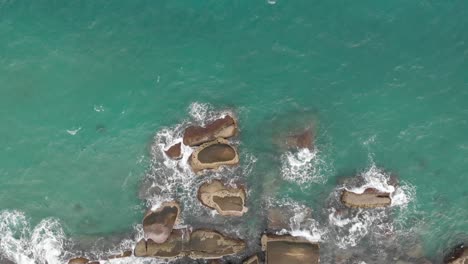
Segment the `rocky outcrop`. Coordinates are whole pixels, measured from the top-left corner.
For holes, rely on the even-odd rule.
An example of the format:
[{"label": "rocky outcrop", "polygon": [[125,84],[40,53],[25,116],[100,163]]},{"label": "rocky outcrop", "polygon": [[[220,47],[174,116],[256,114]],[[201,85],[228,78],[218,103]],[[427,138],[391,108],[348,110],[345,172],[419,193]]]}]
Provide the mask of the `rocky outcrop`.
[{"label": "rocky outcrop", "polygon": [[189,257],[193,259],[217,259],[221,257],[238,253],[245,249],[245,243],[241,240],[227,237],[216,231],[200,229],[195,231],[191,235],[181,230],[174,230],[166,242],[159,244],[151,240],[140,240],[135,247],[134,253],[136,257],[154,257],[172,259],[170,258]]},{"label": "rocky outcrop", "polygon": [[190,163],[194,172],[199,172],[205,169],[218,169],[220,166],[227,165],[233,166],[239,163],[239,159],[238,154],[235,148],[228,144],[227,140],[220,138],[213,141],[205,143],[193,152],[190,158]]},{"label": "rocky outcrop", "polygon": [[140,257],[151,257],[170,258],[174,258],[181,257],[186,255],[186,251],[185,251],[188,246],[190,236],[182,230],[176,229],[178,230],[173,230],[169,237],[165,242],[160,244],[156,243],[150,239],[146,241],[143,239],[136,244],[134,252],[135,256]]},{"label": "rocky outcrop", "polygon": [[312,149],[313,147],[313,140],[314,138],[313,133],[311,129],[307,129],[301,132],[288,135],[285,139],[285,144],[287,148],[300,148],[298,149],[305,148]]},{"label": "rocky outcrop", "polygon": [[178,218],[180,210],[179,205],[175,202],[165,202],[155,211],[148,211],[143,220],[143,229],[145,238],[150,239],[156,243],[162,243],[166,241],[169,237],[171,233],[172,229]]},{"label": "rocky outcrop", "polygon": [[319,244],[310,242],[302,238],[285,235],[277,236],[279,235],[263,235],[261,240],[262,244],[262,250],[266,252],[266,264],[302,264],[306,263],[311,264],[318,264],[320,256],[319,253]]},{"label": "rocky outcrop", "polygon": [[194,146],[199,145],[206,142],[211,141],[217,138],[228,138],[234,136],[237,132],[237,123],[235,119],[229,115],[227,115],[224,117],[216,120],[208,124],[204,127],[198,126],[191,126],[185,129],[183,137],[183,141],[184,145]]},{"label": "rocky outcrop", "polygon": [[444,258],[444,263],[455,264],[468,264],[468,249],[464,246],[466,245],[462,243],[453,248]]},{"label": "rocky outcrop", "polygon": [[79,257],[71,259],[68,261],[68,264],[85,264],[89,262],[89,259],[82,257]]},{"label": "rocky outcrop", "polygon": [[198,198],[202,204],[210,208],[216,210],[220,214],[224,216],[242,216],[248,210],[245,206],[246,193],[243,188],[233,188],[227,187],[219,180],[213,180],[213,181],[204,183],[200,187],[198,191]]},{"label": "rocky outcrop", "polygon": [[257,255],[254,255],[243,261],[243,264],[260,264],[260,263],[259,259]]},{"label": "rocky outcrop", "polygon": [[166,155],[170,158],[175,160],[183,158],[182,157],[181,143],[180,142],[171,146],[166,150],[164,151]]},{"label": "rocky outcrop", "polygon": [[190,251],[188,255],[190,258],[197,259],[201,258],[206,259],[216,259],[221,257],[238,253],[244,250],[246,246],[244,241],[228,237],[227,237],[216,231],[210,230],[201,229],[193,232],[190,237]]},{"label": "rocky outcrop", "polygon": [[379,190],[372,188],[368,188],[362,193],[356,193],[345,189],[342,193],[341,200],[346,206],[354,208],[370,208],[385,207],[391,205],[391,200],[390,193],[380,192]]}]

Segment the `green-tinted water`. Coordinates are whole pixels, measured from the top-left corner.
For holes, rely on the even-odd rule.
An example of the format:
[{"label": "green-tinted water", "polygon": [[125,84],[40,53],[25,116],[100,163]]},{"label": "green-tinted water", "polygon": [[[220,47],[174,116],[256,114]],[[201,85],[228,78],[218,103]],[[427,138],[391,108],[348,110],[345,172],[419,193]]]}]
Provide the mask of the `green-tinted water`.
[{"label": "green-tinted water", "polygon": [[[21,210],[30,218],[32,227],[46,217],[58,218],[69,237],[129,232],[142,217],[145,205],[138,197],[138,188],[148,166],[150,146],[154,132],[188,118],[187,109],[192,102],[205,102],[217,107],[231,107],[239,114],[242,146],[259,159],[249,181],[255,187],[271,171],[279,170],[280,160],[268,156],[275,152],[268,144],[275,121],[304,111],[312,113],[318,120],[317,142],[324,164],[324,182],[300,188],[294,182],[276,189],[278,197],[293,197],[317,210],[327,206],[319,203],[336,187],[336,177],[371,167],[370,155],[374,163],[397,174],[401,180],[416,188],[416,195],[410,203],[410,218],[424,223],[418,231],[430,256],[440,254],[459,234],[468,232],[468,184],[465,179],[468,168],[468,34],[468,1],[359,1],[279,1],[275,4],[259,1],[0,1],[0,194],[0,209]],[[261,199],[262,193],[252,193],[253,199]]]}]

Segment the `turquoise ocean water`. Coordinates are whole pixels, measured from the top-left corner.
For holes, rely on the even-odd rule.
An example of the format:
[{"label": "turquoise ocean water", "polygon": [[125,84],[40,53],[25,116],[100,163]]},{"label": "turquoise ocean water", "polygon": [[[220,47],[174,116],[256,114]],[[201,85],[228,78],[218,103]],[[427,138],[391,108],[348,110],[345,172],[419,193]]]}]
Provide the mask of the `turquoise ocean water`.
[{"label": "turquoise ocean water", "polygon": [[[468,1],[462,1],[210,1],[30,1],[0,0],[0,237],[0,261],[8,259],[19,263],[60,263],[84,241],[131,238],[149,203],[141,198],[142,183],[151,173],[150,165],[163,166],[151,154],[154,136],[164,129],[176,126],[205,111],[231,110],[239,117],[242,178],[250,187],[249,206],[256,212],[267,202],[280,203],[287,201],[311,207],[324,241],[323,253],[332,252],[340,236],[347,237],[343,245],[350,250],[361,247],[368,235],[342,234],[329,226],[330,194],[334,192],[341,177],[380,168],[399,176],[407,201],[391,212],[394,233],[409,234],[423,246],[424,254],[436,264],[447,248],[468,236]],[[300,160],[302,172],[291,169],[291,161],[274,147],[271,140],[276,130],[286,130],[291,119],[300,122],[313,119],[316,126],[316,152]],[[243,224],[251,235],[261,226],[261,217],[251,212]],[[333,263],[332,257],[324,256],[324,263]],[[51,239],[37,238],[50,233]],[[42,251],[30,244],[43,245]],[[59,237],[60,247],[52,243]]]}]

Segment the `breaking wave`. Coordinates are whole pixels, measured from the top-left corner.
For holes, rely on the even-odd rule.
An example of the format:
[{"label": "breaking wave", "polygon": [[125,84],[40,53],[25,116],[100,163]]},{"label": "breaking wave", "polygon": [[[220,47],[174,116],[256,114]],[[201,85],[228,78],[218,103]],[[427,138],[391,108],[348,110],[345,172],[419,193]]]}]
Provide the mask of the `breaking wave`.
[{"label": "breaking wave", "polygon": [[300,185],[315,183],[324,183],[326,180],[326,166],[325,162],[319,154],[318,149],[310,150],[305,148],[294,151],[289,151],[285,153],[281,156],[281,173],[284,180],[296,183]]}]

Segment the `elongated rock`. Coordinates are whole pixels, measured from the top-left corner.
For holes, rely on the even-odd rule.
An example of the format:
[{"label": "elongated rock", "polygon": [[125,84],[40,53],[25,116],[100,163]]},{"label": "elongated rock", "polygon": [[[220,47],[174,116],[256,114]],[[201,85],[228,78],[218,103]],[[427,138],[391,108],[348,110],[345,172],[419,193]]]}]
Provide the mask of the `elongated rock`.
[{"label": "elongated rock", "polygon": [[319,250],[319,244],[310,242],[303,238],[290,236],[291,235],[263,235],[261,240],[262,242],[262,250],[266,252],[266,264],[318,264],[320,259]]},{"label": "elongated rock", "polygon": [[71,259],[68,261],[68,264],[85,264],[89,262],[89,259],[82,257],[79,257]]},{"label": "elongated rock", "polygon": [[239,159],[238,154],[235,148],[228,144],[227,140],[220,138],[213,141],[205,143],[193,152],[190,158],[190,163],[194,172],[199,172],[206,169],[217,169],[221,166],[226,165],[232,166],[239,163]]},{"label": "elongated rock", "polygon": [[248,210],[245,206],[246,193],[243,188],[233,188],[227,187],[219,180],[215,180],[202,184],[199,189],[197,197],[201,202],[204,205],[212,209],[214,209],[220,214],[226,216],[242,216]]},{"label": "elongated rock", "polygon": [[195,231],[191,234],[189,247],[190,251],[188,255],[190,258],[197,259],[201,258],[206,259],[217,259],[221,257],[238,253],[245,249],[246,245],[244,241],[233,238],[228,237],[223,235],[217,231],[211,230],[200,229]]},{"label": "elongated rock", "polygon": [[156,243],[150,239],[146,241],[143,239],[139,241],[135,247],[134,254],[138,257],[149,257],[172,258],[181,257],[186,255],[186,249],[188,246],[190,235],[183,230],[177,229],[172,231],[171,235],[169,237],[165,242],[160,244]]},{"label": "elongated rock", "polygon": [[235,119],[229,115],[227,115],[224,117],[216,120],[209,124],[204,127],[198,126],[191,126],[187,128],[184,133],[183,140],[184,145],[194,146],[199,145],[206,142],[211,141],[217,138],[228,138],[234,136],[237,132],[237,123]]},{"label": "elongated rock", "polygon": [[179,205],[175,202],[165,202],[155,211],[148,211],[143,220],[143,229],[145,238],[150,239],[156,243],[162,243],[166,241],[170,235],[174,225],[178,218],[180,210]]},{"label": "elongated rock", "polygon": [[344,189],[341,196],[341,200],[346,206],[354,208],[370,208],[385,207],[391,205],[391,200],[390,193],[381,192],[376,189],[372,188],[368,188],[362,193],[355,193]]}]

